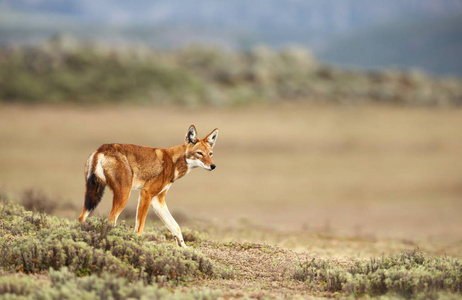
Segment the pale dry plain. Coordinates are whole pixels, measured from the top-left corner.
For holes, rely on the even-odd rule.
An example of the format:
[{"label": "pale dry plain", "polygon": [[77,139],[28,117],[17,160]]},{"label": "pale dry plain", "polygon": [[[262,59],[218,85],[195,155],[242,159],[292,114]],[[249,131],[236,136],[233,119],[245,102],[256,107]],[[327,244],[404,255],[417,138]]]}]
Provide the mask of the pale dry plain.
[{"label": "pale dry plain", "polygon": [[[26,188],[40,189],[63,203],[74,203],[75,207],[65,204],[60,213],[70,218],[78,218],[83,203],[84,183],[83,168],[88,155],[103,143],[130,143],[155,147],[167,147],[182,143],[188,126],[194,123],[202,137],[217,126],[220,130],[215,153],[216,171],[196,170],[176,183],[170,190],[167,199],[170,210],[181,219],[204,220],[225,226],[256,226],[260,229],[294,233],[298,245],[305,245],[309,251],[310,239],[299,232],[323,233],[339,236],[369,239],[374,241],[386,239],[396,240],[416,246],[420,241],[441,246],[438,252],[457,254],[462,248],[462,110],[426,108],[362,106],[354,107],[292,104],[279,106],[218,109],[186,109],[131,106],[101,107],[0,106],[0,187],[4,191],[19,195]],[[112,194],[107,191],[96,213],[105,217],[109,212]],[[137,201],[137,192],[133,192],[127,210],[133,212]],[[266,242],[279,242],[274,234]],[[151,211],[147,219],[156,219],[155,214]],[[126,214],[128,223],[134,218]],[[265,234],[257,238],[265,242]]]}]

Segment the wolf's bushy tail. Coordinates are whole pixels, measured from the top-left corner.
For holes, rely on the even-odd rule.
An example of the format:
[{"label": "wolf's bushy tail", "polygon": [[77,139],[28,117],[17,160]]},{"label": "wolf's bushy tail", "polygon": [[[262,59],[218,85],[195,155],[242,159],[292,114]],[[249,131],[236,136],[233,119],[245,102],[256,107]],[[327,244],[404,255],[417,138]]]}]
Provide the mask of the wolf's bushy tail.
[{"label": "wolf's bushy tail", "polygon": [[85,200],[85,204],[84,204],[87,211],[90,212],[94,210],[100,202],[103,196],[106,185],[106,183],[103,179],[99,178],[94,174],[96,173],[91,173],[87,180],[86,187]]}]

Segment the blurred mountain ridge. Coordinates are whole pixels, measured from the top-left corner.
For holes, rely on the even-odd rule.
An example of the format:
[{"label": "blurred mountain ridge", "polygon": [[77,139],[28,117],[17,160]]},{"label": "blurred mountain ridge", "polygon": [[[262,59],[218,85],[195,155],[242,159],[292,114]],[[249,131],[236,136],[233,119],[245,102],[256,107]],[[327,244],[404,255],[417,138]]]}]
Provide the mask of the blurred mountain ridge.
[{"label": "blurred mountain ridge", "polygon": [[[177,48],[192,44],[208,44],[234,49],[249,49],[261,43],[274,48],[282,48],[295,44],[309,47],[319,58],[328,62],[356,65],[362,67],[400,66],[421,68],[430,73],[462,75],[462,70],[453,62],[462,56],[462,28],[452,20],[457,17],[462,18],[462,2],[458,0],[392,0],[388,1],[368,0],[311,0],[307,1],[289,0],[250,1],[244,0],[225,1],[207,0],[194,1],[180,0],[171,2],[155,0],[140,0],[120,2],[105,0],[94,1],[86,0],[0,0],[0,43],[32,43],[45,40],[59,32],[68,32],[80,38],[103,40],[113,43],[139,42],[162,48]],[[405,61],[408,57],[420,56],[408,44],[400,42],[409,35],[409,28],[418,30],[411,30],[413,35],[423,35],[425,40],[422,47],[426,47],[427,52],[444,54],[443,59],[450,61],[438,65],[421,63],[425,59]],[[375,53],[377,49],[384,50],[383,43],[396,53],[388,57],[376,56],[372,65],[367,59],[360,59]],[[453,37],[442,44],[439,35],[428,35],[435,23],[444,24],[444,35]],[[396,35],[390,37],[386,29],[394,26]],[[451,51],[440,50],[447,47],[446,42],[450,43]],[[355,50],[355,45],[361,45],[363,49]],[[343,47],[352,48],[342,54]]]}]

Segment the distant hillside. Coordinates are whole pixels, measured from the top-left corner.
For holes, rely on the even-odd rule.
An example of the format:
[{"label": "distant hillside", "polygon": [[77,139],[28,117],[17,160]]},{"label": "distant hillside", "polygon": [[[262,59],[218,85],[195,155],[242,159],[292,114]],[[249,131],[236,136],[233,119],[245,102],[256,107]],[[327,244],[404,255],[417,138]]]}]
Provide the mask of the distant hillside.
[{"label": "distant hillside", "polygon": [[451,74],[462,76],[462,13],[448,18],[432,18],[424,20],[403,20],[394,24],[377,27],[344,37],[333,43],[324,51],[319,54],[320,59],[333,63],[371,68],[379,68],[395,66],[405,68],[418,68],[441,74]]},{"label": "distant hillside", "polygon": [[[267,45],[275,50],[294,45],[307,47],[325,61],[342,64],[354,64],[361,67],[396,65],[400,67],[416,66],[432,73],[461,75],[460,64],[452,62],[460,59],[460,24],[454,14],[462,15],[462,0],[390,0],[386,1],[376,0],[273,0],[257,1],[239,0],[227,1],[205,0],[179,0],[175,1],[153,0],[115,1],[107,0],[0,0],[0,44],[30,44],[43,41],[60,32],[70,33],[78,38],[109,42],[113,44],[141,43],[151,45],[161,49],[175,49],[194,44],[211,45],[231,49],[248,50],[258,45]],[[398,20],[415,20],[404,23]],[[441,61],[437,56],[445,57]]]},{"label": "distant hillside", "polygon": [[224,106],[254,103],[273,103],[283,101],[321,102],[354,104],[365,103],[380,103],[406,105],[462,106],[462,81],[454,78],[432,78],[419,71],[408,72],[393,70],[369,72],[339,69],[320,63],[304,48],[293,48],[277,51],[264,47],[257,47],[245,52],[229,51],[216,48],[193,47],[162,52],[145,46],[115,47],[99,44],[88,44],[66,37],[60,37],[42,45],[30,47],[0,47],[0,102],[73,102],[77,103],[128,102],[194,106],[203,105]]}]

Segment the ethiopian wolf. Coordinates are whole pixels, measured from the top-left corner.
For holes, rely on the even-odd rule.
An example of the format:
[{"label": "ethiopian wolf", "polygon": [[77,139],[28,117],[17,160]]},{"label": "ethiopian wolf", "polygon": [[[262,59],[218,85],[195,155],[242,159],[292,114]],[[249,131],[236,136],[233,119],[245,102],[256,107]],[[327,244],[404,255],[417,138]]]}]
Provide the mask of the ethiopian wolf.
[{"label": "ethiopian wolf", "polygon": [[142,234],[149,206],[152,206],[156,213],[176,239],[179,246],[186,247],[180,228],[170,213],[165,201],[165,197],[170,187],[174,182],[190,172],[192,168],[200,167],[210,171],[214,170],[216,166],[212,160],[213,150],[218,134],[218,129],[214,130],[202,140],[198,138],[195,126],[191,125],[187,131],[184,144],[164,149],[126,144],[104,144],[91,154],[86,163],[85,170],[86,189],[83,210],[78,220],[83,223],[88,215],[94,210],[101,200],[106,184],[113,192],[113,199],[112,208],[108,220],[114,225],[126,205],[132,190],[140,190],[136,216],[135,233]]}]

